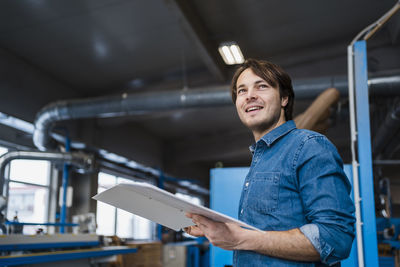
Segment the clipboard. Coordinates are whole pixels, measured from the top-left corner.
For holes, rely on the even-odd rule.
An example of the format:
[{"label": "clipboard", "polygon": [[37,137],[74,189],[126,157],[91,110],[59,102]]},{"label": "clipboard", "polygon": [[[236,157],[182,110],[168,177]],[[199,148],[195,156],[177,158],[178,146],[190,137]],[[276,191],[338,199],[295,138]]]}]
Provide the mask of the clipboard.
[{"label": "clipboard", "polygon": [[193,204],[186,200],[181,199],[170,193],[155,186],[148,183],[137,182],[127,184],[122,183],[108,189],[94,196],[93,199],[106,203],[129,212],[140,216],[177,231],[183,228],[194,225],[191,219],[185,216],[186,213],[192,213],[202,215],[215,221],[227,223],[234,223],[245,228],[260,231],[260,230],[241,221],[199,205]]}]

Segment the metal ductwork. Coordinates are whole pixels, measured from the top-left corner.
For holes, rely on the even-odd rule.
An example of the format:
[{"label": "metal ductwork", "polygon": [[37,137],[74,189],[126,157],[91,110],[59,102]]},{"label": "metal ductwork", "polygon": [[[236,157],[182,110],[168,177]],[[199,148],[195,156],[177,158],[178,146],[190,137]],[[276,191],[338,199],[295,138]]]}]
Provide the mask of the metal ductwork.
[{"label": "metal ductwork", "polygon": [[[179,109],[194,108],[213,107],[225,105],[232,105],[231,95],[228,86],[220,86],[204,89],[196,89],[135,94],[124,94],[120,96],[111,96],[56,102],[45,106],[37,115],[35,122],[35,130],[33,136],[33,143],[41,150],[55,149],[56,141],[51,138],[50,134],[53,126],[57,121],[90,118],[99,118],[123,116],[139,114],[150,112]],[[296,99],[303,99],[314,98],[327,88],[333,87],[338,89],[342,96],[347,96],[347,76],[339,76],[337,77],[332,77],[302,80],[293,82]],[[393,93],[400,89],[400,76],[392,76],[388,77],[376,77],[369,80],[371,93],[385,95]]]},{"label": "metal ductwork", "polygon": [[0,157],[0,196],[3,192],[3,186],[5,178],[5,170],[7,165],[13,160],[20,159],[41,160],[45,160],[53,162],[67,163],[86,170],[91,169],[94,160],[93,156],[79,152],[69,153],[53,153],[49,152],[27,151],[13,151],[6,153]]},{"label": "metal ductwork", "polygon": [[[317,97],[324,90],[328,88],[336,88],[340,93],[341,97],[346,97],[348,94],[348,80],[347,76],[335,76],[333,77],[327,77],[308,79],[301,80],[297,81],[293,81],[293,85],[296,99],[311,99]],[[397,72],[396,74],[381,76],[371,76],[368,81],[369,89],[371,95],[388,96],[398,95],[400,88],[400,76]]]},{"label": "metal ductwork", "polygon": [[397,76],[376,77],[369,80],[368,83],[370,90],[372,95],[387,96],[399,95],[400,75],[395,75]]},{"label": "metal ductwork", "polygon": [[373,153],[373,157],[376,158],[380,156],[385,150],[388,146],[394,135],[399,131],[400,127],[400,105],[397,105],[393,110],[388,113],[383,123],[379,128],[379,130],[374,138],[373,143],[372,149]]},{"label": "metal ductwork", "polygon": [[124,116],[147,113],[146,112],[162,111],[174,109],[196,108],[217,106],[231,104],[232,102],[229,92],[225,86],[222,89],[218,87],[205,90],[184,90],[154,93],[134,94],[124,94],[120,96],[112,96],[66,101],[61,101],[49,104],[42,109],[37,115],[35,122],[35,130],[33,136],[33,143],[41,150],[45,150],[54,148],[55,143],[50,137],[50,132],[53,125],[57,121],[88,118],[100,118]]}]

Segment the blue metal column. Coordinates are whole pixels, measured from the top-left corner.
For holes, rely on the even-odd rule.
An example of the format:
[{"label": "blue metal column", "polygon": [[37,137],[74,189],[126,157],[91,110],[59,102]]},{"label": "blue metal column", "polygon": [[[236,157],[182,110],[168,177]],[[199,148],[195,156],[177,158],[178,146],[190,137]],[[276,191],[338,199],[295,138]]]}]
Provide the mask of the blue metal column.
[{"label": "blue metal column", "polygon": [[187,257],[186,266],[189,267],[199,267],[200,261],[200,249],[198,246],[194,245],[189,245],[191,246],[187,246]]},{"label": "blue metal column", "polygon": [[358,139],[359,174],[360,179],[361,211],[363,226],[362,225],[364,252],[364,258],[365,266],[378,266],[378,256],[377,241],[376,222],[374,196],[371,146],[370,123],[369,108],[368,85],[367,60],[366,41],[357,41],[354,46],[354,65],[355,87],[356,111]]},{"label": "blue metal column", "polygon": [[[62,197],[61,216],[61,224],[66,224],[67,208],[67,197],[69,174],[69,164],[64,163],[63,173],[62,188],[63,192]],[[70,140],[67,134],[66,138],[65,147],[66,152],[70,152]],[[65,226],[63,225],[60,228],[60,233],[65,233]]]},{"label": "blue metal column", "polygon": [[[237,219],[238,217],[238,208],[244,181],[249,169],[248,167],[242,167],[238,168],[218,168],[210,170],[210,205],[211,209],[222,213]],[[233,251],[224,250],[216,246],[210,245],[210,266],[217,267],[221,267],[233,265]]]}]

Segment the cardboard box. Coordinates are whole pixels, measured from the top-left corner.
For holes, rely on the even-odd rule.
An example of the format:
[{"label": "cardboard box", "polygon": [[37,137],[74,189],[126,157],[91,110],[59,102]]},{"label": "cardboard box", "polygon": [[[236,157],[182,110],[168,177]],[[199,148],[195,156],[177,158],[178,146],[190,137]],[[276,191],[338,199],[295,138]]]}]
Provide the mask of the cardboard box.
[{"label": "cardboard box", "polygon": [[162,246],[161,242],[130,242],[125,245],[139,249],[136,253],[120,255],[121,260],[118,260],[121,264],[122,267],[162,267]]}]

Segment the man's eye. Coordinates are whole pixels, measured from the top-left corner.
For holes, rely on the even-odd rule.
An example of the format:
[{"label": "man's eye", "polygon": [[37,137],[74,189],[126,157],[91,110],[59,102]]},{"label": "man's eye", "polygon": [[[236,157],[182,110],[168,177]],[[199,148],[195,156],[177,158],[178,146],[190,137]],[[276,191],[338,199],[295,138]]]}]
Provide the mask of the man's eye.
[{"label": "man's eye", "polygon": [[245,89],[240,89],[236,92],[239,94],[245,93]]},{"label": "man's eye", "polygon": [[259,88],[263,89],[268,88],[268,85],[265,84],[261,84],[260,83]]}]

